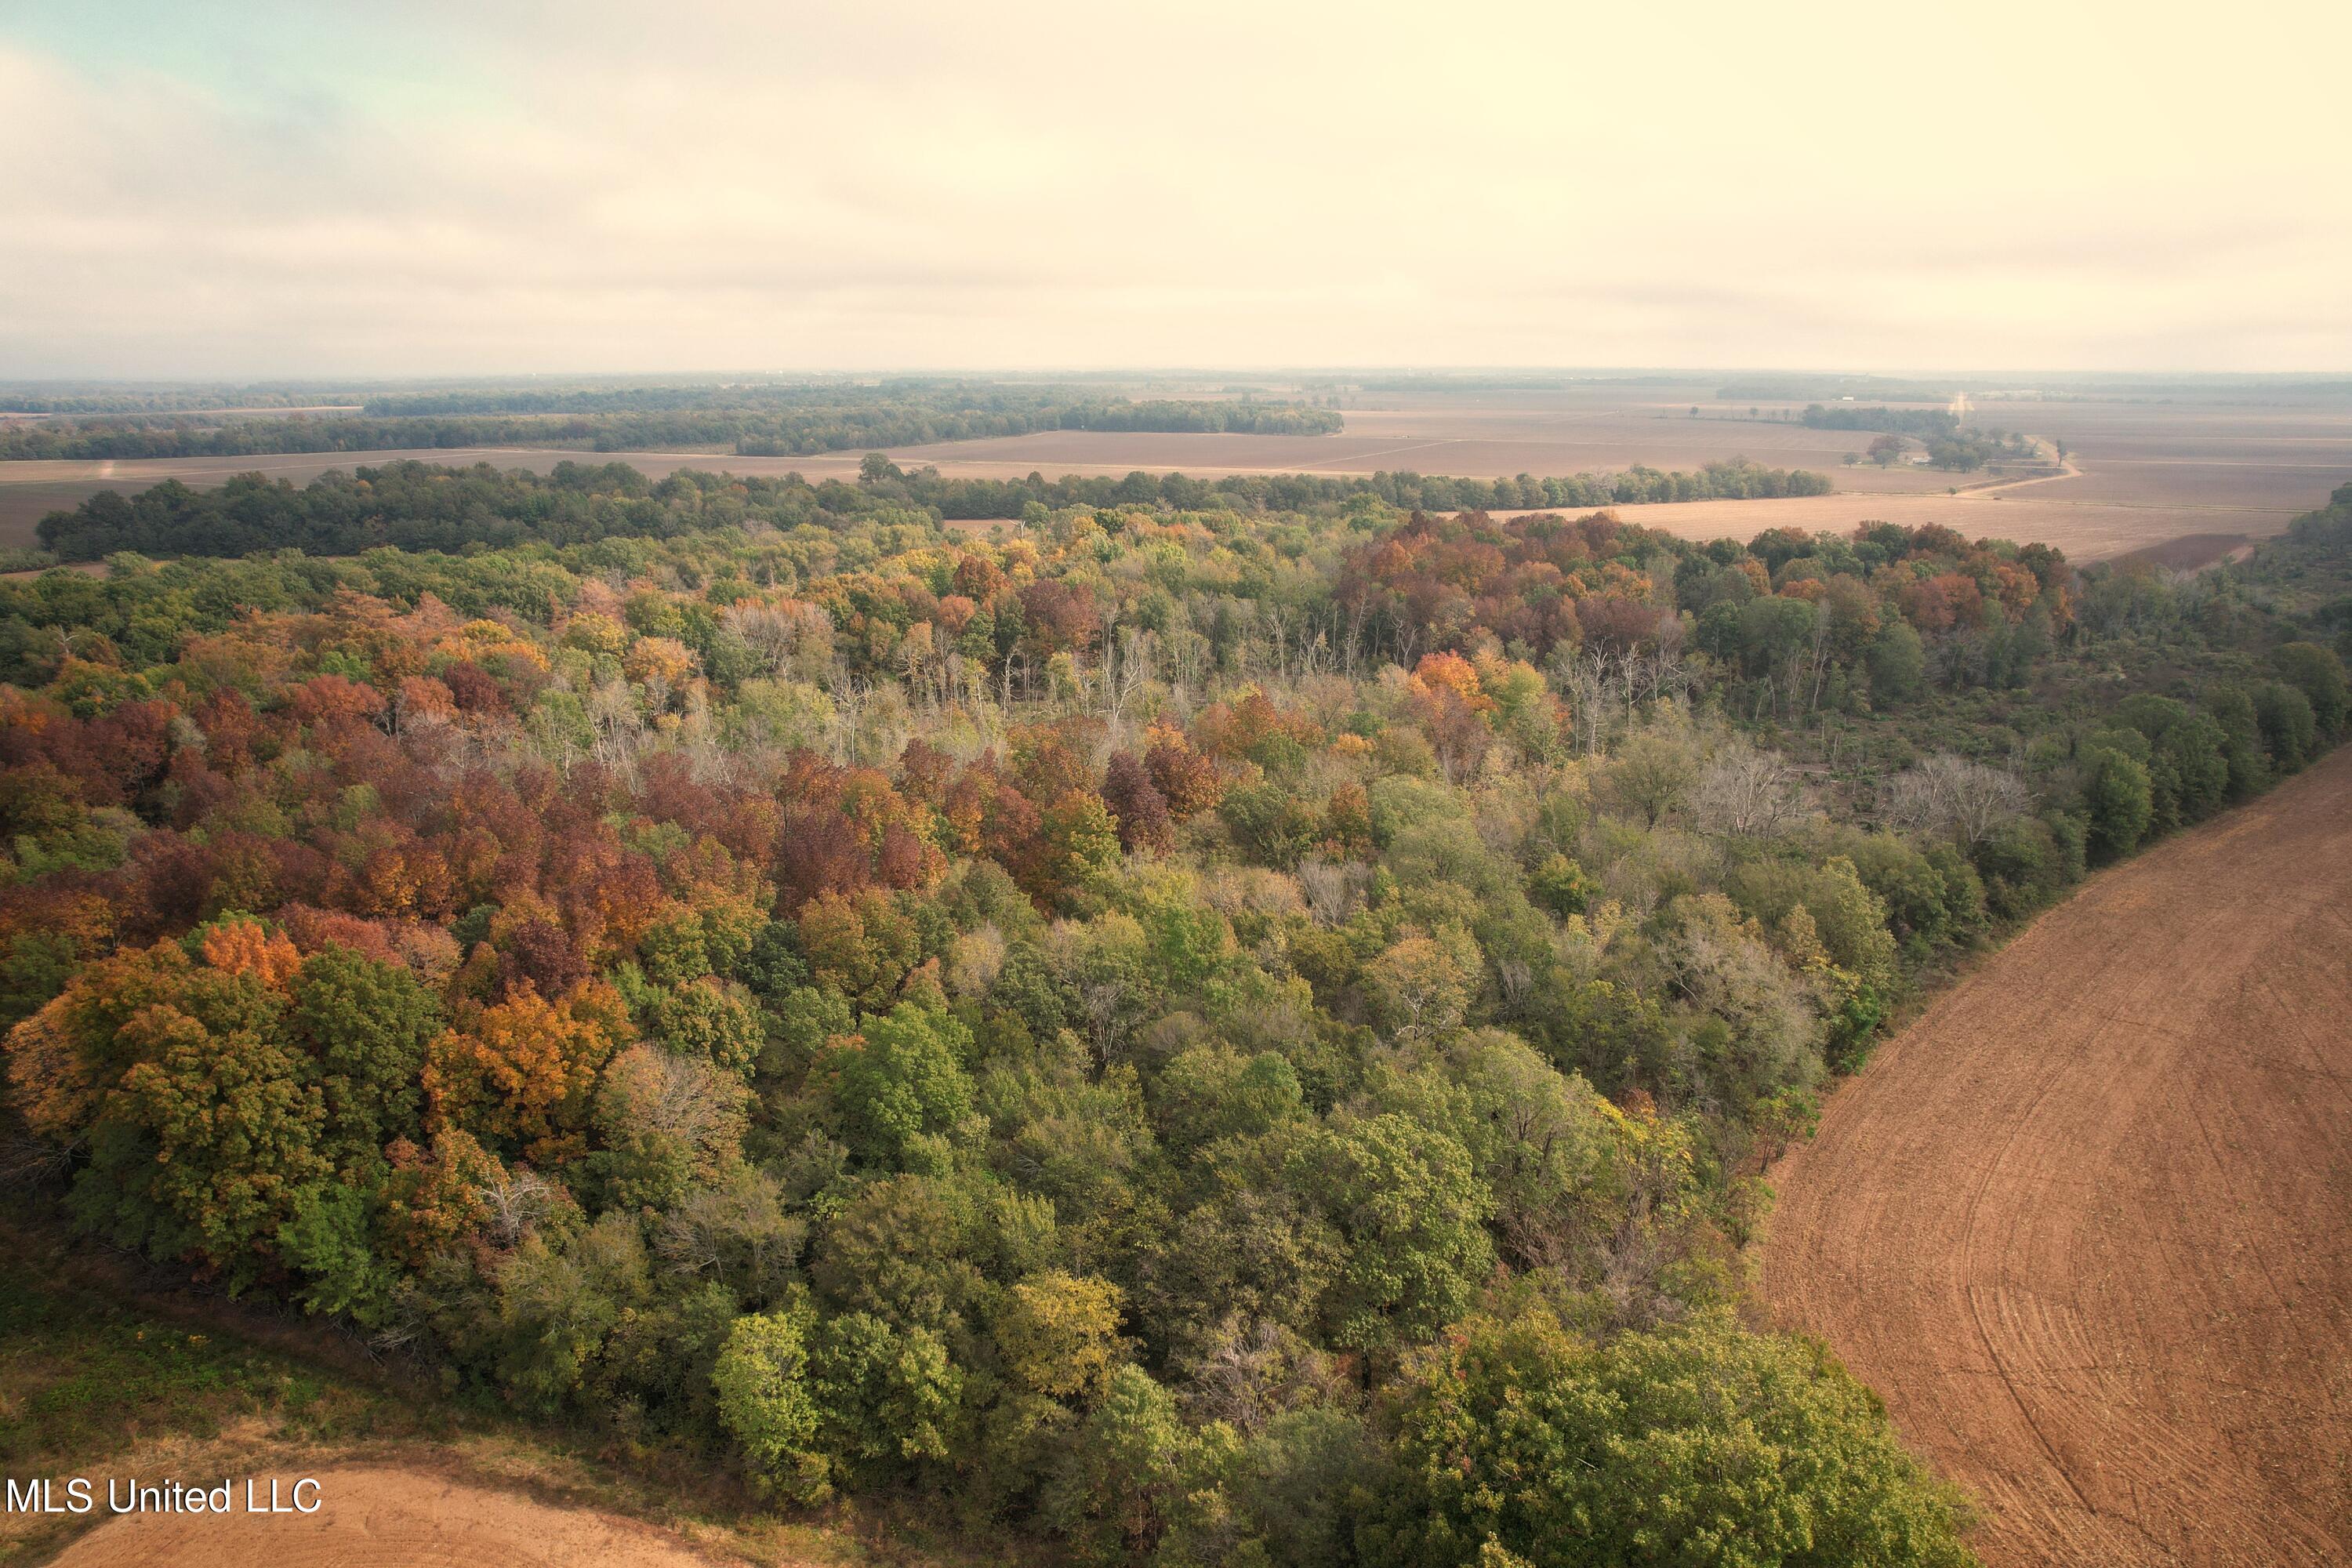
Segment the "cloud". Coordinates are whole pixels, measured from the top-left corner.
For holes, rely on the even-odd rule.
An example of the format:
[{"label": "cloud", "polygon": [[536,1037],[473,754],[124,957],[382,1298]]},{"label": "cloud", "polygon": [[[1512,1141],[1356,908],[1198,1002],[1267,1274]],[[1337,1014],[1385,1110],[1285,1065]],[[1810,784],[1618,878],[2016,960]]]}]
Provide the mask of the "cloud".
[{"label": "cloud", "polygon": [[2326,368],[2352,365],[2352,211],[2332,199],[2348,116],[2328,70],[2352,36],[2339,9],[2242,6],[2227,33],[2153,9],[1990,7],[1892,18],[1877,8],[1622,8],[1197,4],[1180,10],[1052,4],[467,5],[416,0],[368,9],[242,5],[228,35],[142,27],[140,5],[38,6],[0,46],[0,374],[391,374],[530,370],[1390,363]]}]

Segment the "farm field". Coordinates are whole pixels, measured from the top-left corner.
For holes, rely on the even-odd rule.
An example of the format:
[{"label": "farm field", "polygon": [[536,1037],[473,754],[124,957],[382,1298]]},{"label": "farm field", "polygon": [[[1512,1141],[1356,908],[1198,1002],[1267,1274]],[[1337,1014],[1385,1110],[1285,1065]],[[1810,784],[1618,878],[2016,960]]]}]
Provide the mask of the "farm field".
[{"label": "farm field", "polygon": [[[272,1519],[267,1523],[268,1558],[278,1568],[385,1568],[394,1564],[499,1563],[508,1568],[554,1568],[584,1562],[623,1568],[708,1568],[717,1561],[667,1531],[592,1509],[546,1504],[522,1494],[468,1484],[428,1470],[386,1465],[358,1465],[316,1471],[322,1499],[332,1502],[314,1515]],[[121,1568],[167,1563],[184,1568],[224,1568],[251,1561],[256,1553],[255,1527],[243,1517],[161,1513],[122,1516],[81,1537],[53,1561],[58,1568]]]},{"label": "farm field", "polygon": [[[2065,441],[2075,473],[2006,485],[1908,465],[1845,467],[1842,457],[1868,444],[1867,432],[1815,430],[1717,403],[1688,383],[1613,382],[1555,389],[1353,396],[1342,434],[1323,437],[1062,431],[889,449],[902,466],[933,465],[948,475],[992,478],[1176,469],[1204,477],[1241,473],[1363,474],[1399,469],[1479,478],[1617,471],[1634,465],[1685,469],[1735,456],[1829,474],[1836,494],[1780,500],[1724,500],[1643,509],[1642,522],[1687,537],[1747,536],[1779,524],[1842,531],[1865,521],[1948,523],[1969,535],[2045,541],[2084,561],[2127,553],[2189,535],[2268,536],[2352,478],[2352,396],[2315,395],[2280,402],[2015,402],[1980,405],[1980,421]],[[39,517],[106,489],[133,490],[173,478],[201,488],[254,470],[303,484],[321,472],[403,458],[548,470],[561,461],[625,460],[658,478],[687,466],[755,474],[849,478],[862,453],[758,458],[713,450],[593,454],[566,448],[478,448],[0,465],[0,544],[30,544]]]},{"label": "farm field", "polygon": [[2343,1219],[2352,1201],[2352,1040],[2342,1023],[2352,1005],[2352,752],[2340,752],[2269,795],[2094,880],[1948,994],[1830,1100],[1817,1137],[1775,1170],[1780,1204],[1763,1255],[1763,1291],[1784,1326],[1819,1334],[1885,1398],[1899,1432],[1984,1506],[1976,1543],[1991,1567],[2310,1564],[2352,1556],[2346,1478],[2352,1460],[2352,1256]]},{"label": "farm field", "polygon": [[2035,487],[2036,499],[2053,501],[2104,501],[2143,506],[2240,506],[2299,510],[2352,474],[2352,398],[2315,396],[2263,403],[1984,403],[1976,414],[1986,424],[2025,429],[2065,442],[2082,474]]}]

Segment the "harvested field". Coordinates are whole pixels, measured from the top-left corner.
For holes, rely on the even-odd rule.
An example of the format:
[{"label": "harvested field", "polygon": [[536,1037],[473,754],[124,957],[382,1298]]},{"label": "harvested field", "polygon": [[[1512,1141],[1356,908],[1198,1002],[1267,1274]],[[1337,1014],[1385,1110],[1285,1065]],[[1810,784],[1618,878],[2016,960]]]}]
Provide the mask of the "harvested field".
[{"label": "harvested field", "polygon": [[2283,508],[2298,512],[2352,478],[2352,411],[2340,396],[2244,404],[2089,402],[1987,404],[1977,411],[1983,421],[2063,440],[2081,470],[2077,477],[2037,489],[2038,498],[2148,506]]},{"label": "harvested field", "polygon": [[2296,1565],[2352,1561],[2352,751],[2343,751],[2263,799],[2095,879],[1949,994],[1831,1100],[1817,1137],[1775,1170],[1780,1202],[1763,1256],[1763,1290],[1784,1325],[1822,1335],[1885,1400],[1901,1434],[1984,1506],[1977,1544],[1992,1568]]},{"label": "harvested field", "polygon": [[2197,571],[2221,562],[2243,559],[2252,547],[2247,536],[2230,534],[2188,535],[2135,551],[2116,558],[2120,562],[2144,562],[2175,571]]},{"label": "harvested field", "polygon": [[242,1515],[143,1514],[116,1518],[78,1540],[55,1560],[58,1568],[226,1568],[263,1560],[275,1568],[408,1568],[426,1564],[499,1564],[502,1568],[563,1568],[588,1563],[605,1568],[708,1568],[723,1560],[704,1554],[669,1533],[612,1513],[548,1505],[517,1493],[469,1485],[425,1471],[392,1467],[352,1467],[318,1471],[322,1506],[316,1514],[253,1518]]}]

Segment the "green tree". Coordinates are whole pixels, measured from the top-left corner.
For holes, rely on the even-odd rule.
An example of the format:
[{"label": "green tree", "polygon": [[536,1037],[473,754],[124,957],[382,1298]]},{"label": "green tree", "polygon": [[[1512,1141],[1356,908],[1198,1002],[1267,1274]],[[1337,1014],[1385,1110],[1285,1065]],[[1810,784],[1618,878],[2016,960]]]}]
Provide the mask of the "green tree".
[{"label": "green tree", "polygon": [[1582,914],[1598,887],[1577,862],[1565,854],[1548,855],[1529,879],[1528,894],[1536,903],[1560,918]]},{"label": "green tree", "polygon": [[774,1313],[747,1315],[736,1321],[711,1373],[719,1420],[742,1452],[747,1469],[756,1484],[800,1501],[816,1501],[829,1490],[828,1462],[816,1445],[824,1415],[809,1381],[809,1347],[816,1319],[805,1301],[796,1301]]},{"label": "green tree", "polygon": [[2228,738],[2210,714],[2189,711],[2166,731],[2156,746],[2174,778],[2179,820],[2189,824],[2201,820],[2218,810],[2229,794],[2231,776]]},{"label": "green tree", "polygon": [[[1228,790],[1218,805],[1219,814],[1245,854],[1260,864],[1285,870],[1292,867],[1313,847],[1320,827],[1312,807],[1294,791],[1270,782]],[[1375,802],[1375,833],[1379,826]]]},{"label": "green tree", "polygon": [[19,932],[9,940],[5,956],[0,956],[0,1026],[11,1025],[28,1016],[62,992],[74,973],[81,955],[79,943],[69,933],[35,930]]},{"label": "green tree", "polygon": [[1872,700],[1880,707],[1893,707],[1915,700],[1922,689],[1926,670],[1926,649],[1918,633],[1906,620],[1890,618],[1871,644],[1867,657]]},{"label": "green tree", "polygon": [[419,1081],[427,1045],[443,1026],[439,1001],[404,966],[376,962],[341,946],[331,946],[304,962],[292,983],[291,1032],[316,1063],[326,1114],[320,1151],[341,1171],[362,1171],[381,1163],[384,1146],[394,1139],[420,1137],[422,1097]]},{"label": "green tree", "polygon": [[2227,770],[2227,798],[2233,801],[2246,799],[2267,785],[2270,776],[2270,765],[2259,715],[2251,696],[2241,687],[2224,683],[2207,693],[2207,708],[2224,736],[2223,751]]},{"label": "green tree", "polygon": [[1509,1257],[1527,1267],[1580,1269],[1588,1260],[1576,1250],[1614,1222],[1613,1193],[1621,1184],[1600,1100],[1580,1077],[1564,1075],[1514,1036],[1495,1028],[1469,1031],[1450,1047],[1443,1063],[1399,1078],[1372,1090],[1380,1104],[1444,1131],[1465,1148],[1479,1183],[1493,1195],[1493,1226]]},{"label": "green tree", "polygon": [[377,1257],[372,1247],[373,1207],[366,1194],[355,1187],[331,1181],[310,1185],[295,1196],[274,1237],[279,1257],[308,1279],[300,1299],[310,1312],[348,1316],[368,1327],[383,1321],[400,1284],[398,1272]]},{"label": "green tree", "polygon": [[1104,889],[1114,875],[1123,855],[1116,823],[1101,797],[1087,790],[1071,790],[1040,814],[1040,836],[1045,856],[1045,873],[1056,895],[1065,902]]},{"label": "green tree", "polygon": [[856,1190],[822,1225],[810,1266],[810,1278],[831,1309],[865,1311],[899,1328],[927,1327],[952,1342],[969,1327],[969,1311],[989,1285],[974,1259],[985,1211],[962,1182],[909,1173],[874,1182]]},{"label": "green tree", "polygon": [[2274,652],[2273,662],[2284,680],[2303,693],[2311,706],[2318,736],[2333,740],[2343,732],[2348,712],[2352,710],[2352,681],[2348,681],[2344,663],[2335,650],[2315,642],[2298,641],[2284,645]]},{"label": "green tree", "polygon": [[1385,1350],[1428,1336],[1465,1310],[1495,1260],[1485,1226],[1492,1196],[1475,1179],[1468,1154],[1455,1140],[1395,1114],[1342,1118],[1300,1148],[1297,1179],[1317,1196],[1345,1240],[1341,1266],[1320,1307],[1334,1343],[1358,1350]]},{"label": "green tree", "polygon": [[[1232,1430],[1217,1423],[1197,1429],[1185,1423],[1171,1394],[1140,1368],[1129,1365],[1113,1372],[1100,1404],[1090,1413],[1042,1494],[1041,1512],[1049,1525],[1068,1538],[1080,1561],[1107,1564],[1149,1555],[1173,1532],[1181,1534],[1215,1506],[1214,1482],[1239,1446]],[[1181,1540],[1161,1560],[1186,1561],[1192,1557]]]},{"label": "green tree", "polygon": [[912,1158],[935,1159],[942,1140],[960,1134],[972,1112],[972,1083],[961,1062],[973,1047],[970,1029],[933,1001],[908,998],[864,1026],[862,1044],[840,1054],[835,1095],[841,1110],[845,1140],[859,1158],[885,1165],[904,1165]]},{"label": "green tree", "polygon": [[[1249,1437],[1246,1447],[1227,1465],[1223,1489],[1233,1518],[1229,1528],[1240,1546],[1229,1560],[1246,1561],[1242,1553],[1256,1552],[1274,1568],[1323,1568],[1354,1560],[1352,1530],[1360,1507],[1378,1479],[1377,1453],[1361,1419],[1351,1410],[1327,1405],[1310,1405],[1277,1413]],[[1216,1561],[1214,1552],[1201,1552],[1202,1561]]]},{"label": "green tree", "polygon": [[2309,698],[2298,688],[2276,680],[2263,683],[2253,693],[2252,701],[2261,734],[2273,766],[2278,772],[2292,772],[2300,768],[2313,755],[2317,733],[2316,716]]},{"label": "green tree", "polygon": [[852,1312],[827,1320],[816,1331],[809,1363],[812,1393],[822,1413],[825,1447],[836,1460],[874,1478],[893,1475],[913,1462],[948,1460],[966,1380],[939,1336],[921,1326],[899,1330],[866,1313]]},{"label": "green tree", "polygon": [[1751,600],[1740,608],[1739,640],[1743,668],[1751,676],[1766,675],[1782,667],[1804,649],[1815,627],[1816,610],[1806,599],[1771,594]]},{"label": "green tree", "polygon": [[656,994],[648,1022],[674,1052],[706,1061],[723,1072],[748,1078],[765,1043],[756,1005],[745,986],[707,976]]},{"label": "green tree", "polygon": [[572,1222],[535,1227],[496,1268],[496,1320],[489,1360],[510,1397],[535,1413],[551,1415],[582,1399],[592,1373],[625,1323],[649,1305],[651,1280],[639,1223],[627,1214],[612,1211],[582,1231]]},{"label": "green tree", "polygon": [[1724,1314],[1591,1348],[1538,1309],[1513,1321],[1475,1320],[1454,1339],[1412,1357],[1383,1404],[1393,1464],[1366,1499],[1371,1509],[1357,1537],[1365,1562],[1379,1568],[1466,1568],[1492,1562],[1495,1549],[1532,1563],[1643,1563],[1675,1568],[1968,1568],[1975,1561],[1960,1540],[1968,1517],[1955,1491],[1927,1476],[1894,1438],[1877,1400],[1814,1343],[1745,1333]]},{"label": "green tree", "polygon": [[648,927],[639,941],[638,951],[647,977],[660,986],[682,985],[713,973],[713,964],[705,944],[702,921],[692,910],[681,910]]},{"label": "green tree", "polygon": [[2085,752],[2083,761],[2084,805],[2088,814],[2090,846],[2100,859],[2114,860],[2130,853],[2147,831],[2154,810],[2148,770],[2140,762],[2112,748],[2099,747]]},{"label": "green tree", "polygon": [[288,1038],[284,998],[256,974],[166,963],[156,999],[114,1025],[110,1017],[145,989],[146,975],[109,997],[104,971],[90,971],[78,986],[77,1029],[100,1058],[125,1065],[89,1128],[89,1163],[79,1173],[69,1202],[78,1221],[122,1245],[143,1247],[163,1258],[201,1258],[241,1285],[259,1272],[280,1226],[292,1217],[297,1200],[331,1169],[320,1147],[326,1112],[307,1057]]}]

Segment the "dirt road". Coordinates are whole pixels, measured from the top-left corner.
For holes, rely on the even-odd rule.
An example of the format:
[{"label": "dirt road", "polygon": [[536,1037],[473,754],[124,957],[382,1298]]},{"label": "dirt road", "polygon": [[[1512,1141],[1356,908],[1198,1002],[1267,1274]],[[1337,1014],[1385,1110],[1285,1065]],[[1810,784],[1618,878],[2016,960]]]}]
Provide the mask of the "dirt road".
[{"label": "dirt road", "polygon": [[1903,1436],[1984,1505],[1977,1545],[1992,1568],[2352,1563],[2352,747],[2263,799],[2093,880],[1946,997],[1832,1099],[1817,1138],[1773,1173],[1781,1200],[1763,1257],[1763,1289],[1784,1324],[1821,1335],[1884,1397]]}]

